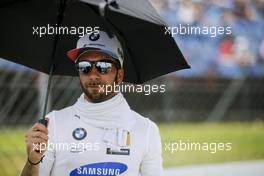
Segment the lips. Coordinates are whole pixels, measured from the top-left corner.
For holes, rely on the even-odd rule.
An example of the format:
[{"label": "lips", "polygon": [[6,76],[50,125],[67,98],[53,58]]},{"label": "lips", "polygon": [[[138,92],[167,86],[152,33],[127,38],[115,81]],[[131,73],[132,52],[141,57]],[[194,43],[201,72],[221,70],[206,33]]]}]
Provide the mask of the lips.
[{"label": "lips", "polygon": [[87,85],[87,87],[96,88],[100,87],[100,85]]},{"label": "lips", "polygon": [[90,82],[85,84],[86,89],[99,89],[104,86],[104,84],[100,82]]}]

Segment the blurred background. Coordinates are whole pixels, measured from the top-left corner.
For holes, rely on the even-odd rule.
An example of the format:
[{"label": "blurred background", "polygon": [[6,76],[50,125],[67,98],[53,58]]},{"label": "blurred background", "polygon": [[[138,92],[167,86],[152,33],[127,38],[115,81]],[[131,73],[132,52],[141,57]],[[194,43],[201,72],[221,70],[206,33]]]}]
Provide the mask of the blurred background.
[{"label": "blurred background", "polygon": [[[169,26],[179,26],[179,24],[200,27],[206,26],[225,27],[231,27],[232,34],[224,35],[224,34],[213,37],[204,34],[174,35],[175,40],[192,68],[167,75],[151,81],[146,84],[166,84],[165,93],[154,93],[147,95],[136,93],[125,93],[126,98],[133,109],[159,124],[163,146],[168,142],[176,142],[180,140],[199,142],[227,142],[232,143],[232,151],[219,151],[214,154],[204,151],[177,151],[173,153],[163,150],[165,168],[210,163],[219,163],[231,161],[243,161],[264,159],[264,41],[264,0],[152,0],[153,5]],[[39,73],[22,66],[0,59],[0,170],[0,176],[18,175],[26,159],[24,136],[28,128],[42,116],[43,104],[46,91],[47,75]],[[52,90],[49,103],[49,110],[60,109],[74,103],[81,93],[78,78],[55,76],[52,82]]]}]

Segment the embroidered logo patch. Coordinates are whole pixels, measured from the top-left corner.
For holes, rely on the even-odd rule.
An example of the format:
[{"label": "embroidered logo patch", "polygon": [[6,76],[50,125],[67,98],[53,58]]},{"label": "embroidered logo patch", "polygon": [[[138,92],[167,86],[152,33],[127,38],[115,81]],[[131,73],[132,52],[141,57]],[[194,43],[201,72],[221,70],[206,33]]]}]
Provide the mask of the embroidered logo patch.
[{"label": "embroidered logo patch", "polygon": [[78,128],[74,130],[72,134],[74,139],[79,140],[80,140],[84,139],[87,135],[87,133],[85,129],[83,128]]},{"label": "embroidered logo patch", "polygon": [[100,37],[99,33],[92,33],[89,37],[89,38],[91,41],[95,41],[99,39]]}]

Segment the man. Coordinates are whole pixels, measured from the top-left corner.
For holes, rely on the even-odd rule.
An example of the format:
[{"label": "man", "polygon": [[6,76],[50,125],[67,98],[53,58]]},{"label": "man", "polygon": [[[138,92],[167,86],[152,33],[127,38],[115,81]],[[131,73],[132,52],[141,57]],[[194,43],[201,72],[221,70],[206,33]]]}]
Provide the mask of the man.
[{"label": "man", "polygon": [[73,176],[98,176],[102,175],[111,176],[115,176],[119,175],[126,176],[162,176],[162,170],[161,144],[158,127],[153,122],[132,111],[121,93],[112,91],[111,93],[105,91],[104,87],[116,85],[121,83],[124,77],[123,60],[123,50],[120,43],[115,35],[111,35],[101,30],[99,34],[86,35],[78,40],[77,44],[77,48],[68,52],[68,57],[75,62],[76,68],[79,74],[80,82],[83,92],[75,104],[71,106],[58,111],[53,111],[46,116],[48,120],[48,128],[38,122],[31,128],[26,135],[25,139],[27,148],[28,160],[25,165],[21,174],[23,176],[58,176],[64,176],[68,175]]}]

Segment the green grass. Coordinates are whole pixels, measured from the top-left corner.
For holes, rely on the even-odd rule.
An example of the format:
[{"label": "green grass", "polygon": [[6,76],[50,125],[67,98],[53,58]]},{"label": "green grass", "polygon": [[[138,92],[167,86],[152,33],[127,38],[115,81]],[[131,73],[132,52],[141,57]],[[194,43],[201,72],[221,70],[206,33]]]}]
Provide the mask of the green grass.
[{"label": "green grass", "polygon": [[24,136],[27,130],[27,128],[16,128],[12,127],[14,128],[1,128],[0,131],[0,176],[16,176],[19,174],[22,167],[26,160],[26,151],[24,141]]},{"label": "green grass", "polygon": [[[178,124],[159,124],[161,134],[163,149],[164,166],[167,167],[195,164],[208,163],[212,163],[230,161],[240,161],[247,160],[264,159],[264,123],[222,123],[218,124],[202,123],[185,123],[187,124],[180,123]],[[0,128],[0,176],[14,176],[18,175],[26,159],[24,135],[28,129],[24,127]],[[168,150],[165,150],[165,143],[179,143],[180,139],[183,142],[188,142],[190,143],[195,142],[201,144],[205,142],[210,143],[231,143],[232,150],[228,151],[223,151],[217,150],[214,154],[209,151],[196,150],[176,151],[172,152]]]},{"label": "green grass", "polygon": [[[164,165],[168,167],[172,166],[176,166],[192,164],[211,163],[231,161],[240,161],[247,160],[264,159],[264,123],[223,123],[219,124],[201,123],[199,124],[176,124],[166,125],[164,124],[160,125],[160,130],[162,138],[163,148]],[[165,150],[165,143],[172,142],[179,142],[180,140],[186,142],[197,142],[201,144],[205,142],[210,143],[231,143],[232,148],[230,151],[222,150],[217,150],[214,154],[209,151],[197,150],[174,151],[173,154],[170,150]]]}]

